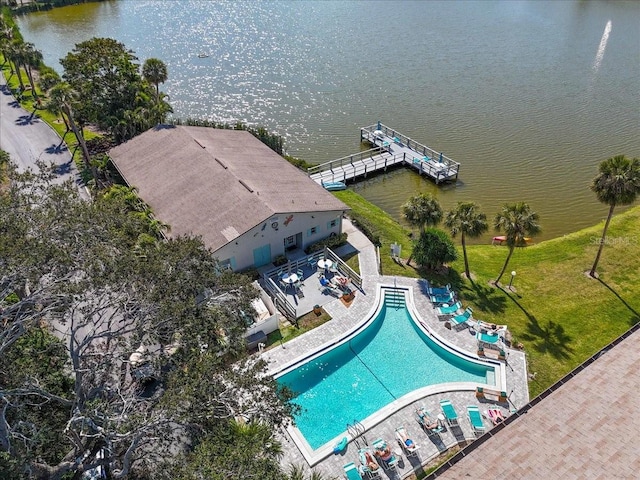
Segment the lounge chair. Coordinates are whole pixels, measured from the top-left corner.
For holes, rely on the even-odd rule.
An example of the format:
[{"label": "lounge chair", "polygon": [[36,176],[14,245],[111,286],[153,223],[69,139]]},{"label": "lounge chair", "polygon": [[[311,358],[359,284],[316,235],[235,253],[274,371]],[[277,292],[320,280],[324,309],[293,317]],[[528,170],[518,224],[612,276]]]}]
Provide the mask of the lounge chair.
[{"label": "lounge chair", "polygon": [[459,328],[467,325],[469,320],[472,316],[473,311],[471,307],[467,307],[462,314],[451,316],[450,320],[455,326]]},{"label": "lounge chair", "polygon": [[440,307],[436,307],[436,311],[438,315],[447,316],[456,314],[462,307],[462,303],[458,301],[454,304],[446,307],[442,306]]},{"label": "lounge chair", "polygon": [[370,477],[376,477],[380,475],[381,468],[373,451],[369,448],[363,448],[359,450],[359,459],[361,464],[360,471],[362,474],[366,474]]},{"label": "lounge chair", "polygon": [[481,434],[485,432],[485,429],[480,412],[478,407],[474,405],[475,406],[467,406],[467,413],[468,417],[473,429],[476,434],[480,433]]},{"label": "lounge chair", "polygon": [[436,305],[445,304],[450,304],[455,302],[455,293],[453,292],[449,292],[448,294],[436,295],[431,295],[430,298],[431,302]]},{"label": "lounge chair", "polygon": [[355,463],[351,462],[352,463],[345,464],[343,467],[344,473],[347,480],[362,480],[362,476],[359,469],[356,467]]},{"label": "lounge chair", "polygon": [[493,424],[494,426],[498,424],[503,422],[506,418],[499,409],[491,408],[487,410],[487,415]]},{"label": "lounge chair", "polygon": [[[375,450],[375,454],[385,468],[396,468],[398,460],[390,446],[386,441],[380,438],[373,442],[373,446]],[[381,452],[388,452],[389,456],[384,456]]]},{"label": "lounge chair", "polygon": [[479,343],[483,343],[491,345],[500,343],[501,339],[500,335],[498,333],[490,332],[483,332],[481,331],[476,333],[476,338]]},{"label": "lounge chair", "polygon": [[459,425],[457,412],[449,400],[441,400],[440,403],[442,411],[447,421],[450,426],[455,426]]},{"label": "lounge chair", "polygon": [[425,433],[429,436],[436,435],[443,431],[443,429],[438,420],[433,417],[424,407],[421,407],[416,410],[416,419],[419,424]]},{"label": "lounge chair", "polygon": [[405,427],[403,426],[396,428],[395,436],[402,449],[407,457],[417,455],[417,451],[420,447],[411,439]]},{"label": "lounge chair", "polygon": [[437,295],[447,295],[452,292],[450,284],[448,284],[444,287],[433,287],[429,286],[428,285],[427,292],[430,296]]}]

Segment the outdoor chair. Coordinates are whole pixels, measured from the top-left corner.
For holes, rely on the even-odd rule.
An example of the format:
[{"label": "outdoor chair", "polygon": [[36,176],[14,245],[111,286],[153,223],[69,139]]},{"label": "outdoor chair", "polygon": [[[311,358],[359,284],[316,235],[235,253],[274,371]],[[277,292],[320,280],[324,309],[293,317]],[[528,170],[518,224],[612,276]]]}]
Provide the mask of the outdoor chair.
[{"label": "outdoor chair", "polygon": [[455,426],[459,425],[458,422],[458,417],[457,413],[455,409],[449,400],[441,400],[440,402],[441,408],[447,422],[451,426]]},{"label": "outdoor chair", "polygon": [[490,419],[494,426],[498,424],[503,422],[506,418],[499,409],[495,408],[491,408],[487,410],[487,415],[489,419]]},{"label": "outdoor chair", "polygon": [[475,434],[481,434],[485,432],[485,429],[480,412],[478,407],[474,405],[475,406],[467,406],[467,414],[470,422]]},{"label": "outdoor chair", "polygon": [[453,315],[457,313],[462,307],[462,306],[461,302],[457,301],[455,304],[445,307],[444,306],[436,307],[436,311],[439,316],[444,316]]},{"label": "outdoor chair", "polygon": [[451,293],[451,288],[450,284],[448,284],[444,287],[434,287],[428,286],[427,291],[430,296],[439,295],[447,295]]},{"label": "outdoor chair", "polygon": [[461,328],[467,325],[470,318],[471,318],[473,311],[471,307],[467,307],[463,313],[458,315],[454,315],[450,320],[456,328]]},{"label": "outdoor chair", "polygon": [[359,450],[359,458],[361,465],[360,470],[362,474],[367,474],[368,478],[375,477],[380,477],[380,473],[381,469],[376,457],[370,448],[363,448]]},{"label": "outdoor chair", "polygon": [[347,480],[362,480],[362,476],[360,472],[356,466],[353,462],[346,464],[343,466],[344,474]]},{"label": "outdoor chair", "polygon": [[439,295],[434,295],[430,296],[430,298],[431,302],[435,305],[445,304],[449,304],[455,301],[455,293],[453,292],[449,292],[449,294]]},{"label": "outdoor chair", "polygon": [[420,447],[411,439],[405,427],[401,425],[401,427],[396,428],[395,433],[396,438],[399,444],[407,457],[413,456],[417,456],[417,451]]},{"label": "outdoor chair", "polygon": [[[395,469],[399,460],[392,450],[390,446],[386,441],[380,438],[373,442],[373,446],[376,451],[376,455],[384,467],[389,468],[393,468]],[[387,449],[390,455],[386,458],[382,458],[378,452],[386,451]]]},{"label": "outdoor chair", "polygon": [[438,422],[437,418],[432,417],[430,413],[423,407],[416,410],[416,419],[419,424],[425,433],[429,436],[437,435],[443,431],[443,427]]}]

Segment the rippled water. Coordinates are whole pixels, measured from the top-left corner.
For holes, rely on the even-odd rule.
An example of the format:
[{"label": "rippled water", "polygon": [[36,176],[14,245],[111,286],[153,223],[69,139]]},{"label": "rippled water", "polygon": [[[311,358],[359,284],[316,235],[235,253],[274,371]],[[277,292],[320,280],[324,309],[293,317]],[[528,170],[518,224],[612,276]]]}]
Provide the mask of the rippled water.
[{"label": "rippled water", "polygon": [[177,115],[263,125],[285,136],[288,153],[316,163],[331,160],[360,150],[358,127],[382,122],[462,163],[459,185],[439,188],[409,171],[400,170],[356,184],[354,189],[399,219],[401,204],[410,196],[427,190],[437,195],[445,209],[464,199],[478,201],[490,218],[504,202],[526,200],[540,215],[544,238],[558,236],[604,219],[607,208],[596,201],[588,186],[601,160],[616,154],[640,155],[640,4],[636,2],[520,2],[385,2],[381,1],[263,2],[176,0],[123,0],[61,8],[20,18],[19,24],[26,39],[35,43],[52,66],[78,42],[97,36],[110,36],[123,42],[141,58],[158,57],[168,64],[170,79],[164,86]]}]

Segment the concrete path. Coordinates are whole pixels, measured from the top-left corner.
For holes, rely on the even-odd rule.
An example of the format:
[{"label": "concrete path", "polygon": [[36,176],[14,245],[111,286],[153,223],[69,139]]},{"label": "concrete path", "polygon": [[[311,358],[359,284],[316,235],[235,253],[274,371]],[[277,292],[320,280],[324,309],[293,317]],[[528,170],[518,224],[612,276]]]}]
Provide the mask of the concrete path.
[{"label": "concrete path", "polygon": [[82,198],[88,199],[89,195],[81,181],[80,176],[67,147],[64,143],[58,148],[61,142],[60,136],[46,123],[37,116],[23,109],[12,95],[7,85],[4,74],[0,73],[0,148],[8,152],[12,160],[18,167],[19,171],[25,171],[29,169],[36,171],[36,161],[40,160],[56,166],[57,180],[61,183],[67,180],[71,180],[77,185],[79,193]]}]

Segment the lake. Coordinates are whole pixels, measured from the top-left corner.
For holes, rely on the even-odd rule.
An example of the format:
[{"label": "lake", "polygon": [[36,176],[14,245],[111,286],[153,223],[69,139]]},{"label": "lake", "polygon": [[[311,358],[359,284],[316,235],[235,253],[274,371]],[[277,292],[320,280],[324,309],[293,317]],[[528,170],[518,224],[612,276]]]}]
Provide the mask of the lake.
[{"label": "lake", "polygon": [[77,43],[95,36],[113,37],[134,51],[141,61],[154,56],[168,65],[169,79],[163,87],[177,116],[262,125],[284,137],[287,153],[317,164],[360,151],[359,128],[379,121],[445,154],[462,165],[458,184],[440,187],[410,171],[401,169],[354,184],[353,189],[400,220],[402,204],[412,195],[424,192],[434,193],[446,210],[459,201],[477,201],[491,220],[504,202],[527,201],[539,214],[543,232],[538,239],[554,238],[605,219],[607,207],[599,203],[588,187],[600,161],[617,154],[640,157],[640,2],[556,1],[455,2],[419,1],[282,1],[117,0],[60,8],[18,18],[23,36],[43,52],[46,63],[61,71],[58,61]]}]

